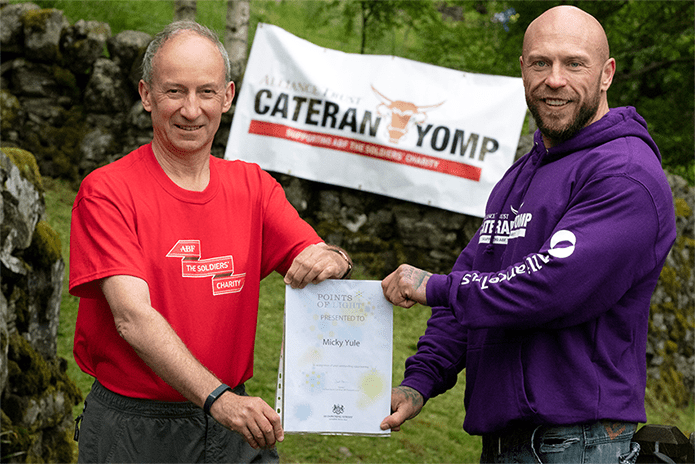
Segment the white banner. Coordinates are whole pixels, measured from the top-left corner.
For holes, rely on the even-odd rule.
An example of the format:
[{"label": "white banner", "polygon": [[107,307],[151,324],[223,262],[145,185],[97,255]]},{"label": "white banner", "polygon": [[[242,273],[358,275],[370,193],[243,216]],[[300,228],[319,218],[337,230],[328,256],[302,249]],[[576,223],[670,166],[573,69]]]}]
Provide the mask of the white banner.
[{"label": "white banner", "polygon": [[523,86],[520,78],[466,73],[391,56],[349,54],[316,46],[275,26],[260,23],[256,32],[241,91],[237,103],[225,157],[257,163],[264,169],[315,181],[352,188],[481,217],[490,191],[513,161],[526,109]]}]

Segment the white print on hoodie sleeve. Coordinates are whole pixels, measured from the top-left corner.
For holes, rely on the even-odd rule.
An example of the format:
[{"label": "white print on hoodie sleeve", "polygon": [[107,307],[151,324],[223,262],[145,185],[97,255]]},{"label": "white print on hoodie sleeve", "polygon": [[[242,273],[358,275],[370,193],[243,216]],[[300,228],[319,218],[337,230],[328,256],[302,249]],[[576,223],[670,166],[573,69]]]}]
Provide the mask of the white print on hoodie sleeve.
[{"label": "white print on hoodie sleeve", "polygon": [[[630,178],[617,176],[595,181],[584,187],[570,205],[541,249],[520,259],[502,270],[493,272],[455,271],[447,276],[449,306],[461,324],[469,328],[500,327],[559,327],[575,325],[593,319],[616,304],[635,285],[657,267],[655,248],[659,230],[658,218],[651,197],[641,184]],[[511,235],[511,230],[507,240],[524,240],[520,234]],[[532,217],[519,215],[526,220]]]}]

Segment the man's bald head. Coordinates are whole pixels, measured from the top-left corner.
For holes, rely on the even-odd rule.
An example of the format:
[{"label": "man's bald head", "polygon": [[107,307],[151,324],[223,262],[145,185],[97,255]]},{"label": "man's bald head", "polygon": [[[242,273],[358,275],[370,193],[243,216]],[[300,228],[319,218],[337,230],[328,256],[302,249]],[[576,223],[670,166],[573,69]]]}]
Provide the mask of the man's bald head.
[{"label": "man's bald head", "polygon": [[615,60],[610,58],[608,42],[604,29],[594,17],[574,6],[558,6],[550,9],[534,20],[526,30],[520,62],[527,104],[543,136],[547,148],[574,137],[578,131],[602,118],[609,110],[607,94],[615,72]]},{"label": "man's bald head", "polygon": [[587,48],[595,52],[598,61],[605,62],[610,58],[610,52],[606,34],[602,26],[593,16],[574,6],[564,5],[549,9],[533,21],[526,30],[523,43],[522,56],[527,54],[534,41],[545,39],[550,39],[554,36],[565,38],[575,36],[586,42]]}]

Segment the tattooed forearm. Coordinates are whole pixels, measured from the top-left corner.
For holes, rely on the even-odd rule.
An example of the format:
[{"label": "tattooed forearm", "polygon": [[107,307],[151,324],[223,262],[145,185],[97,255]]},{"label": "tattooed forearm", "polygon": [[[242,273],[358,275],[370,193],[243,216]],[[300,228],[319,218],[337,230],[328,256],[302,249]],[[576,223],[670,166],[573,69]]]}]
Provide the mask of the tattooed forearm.
[{"label": "tattooed forearm", "polygon": [[422,395],[416,390],[410,387],[404,386],[400,386],[393,388],[394,394],[397,392],[401,394],[405,399],[407,401],[411,403],[414,408],[415,412],[407,419],[411,419],[417,415],[422,407],[424,403],[424,399]]}]

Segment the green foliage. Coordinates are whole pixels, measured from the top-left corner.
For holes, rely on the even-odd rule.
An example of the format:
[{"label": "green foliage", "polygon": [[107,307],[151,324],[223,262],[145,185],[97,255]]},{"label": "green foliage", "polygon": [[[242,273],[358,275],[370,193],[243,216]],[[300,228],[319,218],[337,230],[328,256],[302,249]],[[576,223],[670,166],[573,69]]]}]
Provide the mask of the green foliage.
[{"label": "green foliage", "polygon": [[[173,1],[151,0],[140,1],[136,0],[88,0],[84,1],[66,0],[38,0],[33,2],[43,8],[53,8],[63,11],[69,22],[73,24],[79,20],[93,20],[108,23],[114,35],[124,30],[134,30],[143,31],[153,35],[173,20]],[[25,0],[18,0],[11,3],[21,3]]]},{"label": "green foliage", "polygon": [[624,2],[624,6],[607,18],[604,23],[617,65],[617,72],[608,97],[614,106],[634,105],[648,123],[650,132],[661,151],[665,168],[686,178],[692,186],[695,179],[695,160],[693,156],[694,137],[693,124],[695,99],[693,90],[695,45],[695,4],[689,1],[653,2]]}]

